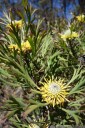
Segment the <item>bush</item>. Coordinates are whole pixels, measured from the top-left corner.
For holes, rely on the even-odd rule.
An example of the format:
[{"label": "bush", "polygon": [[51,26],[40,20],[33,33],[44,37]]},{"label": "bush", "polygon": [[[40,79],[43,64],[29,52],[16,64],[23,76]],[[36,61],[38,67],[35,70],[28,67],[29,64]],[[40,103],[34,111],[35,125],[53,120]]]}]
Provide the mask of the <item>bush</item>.
[{"label": "bush", "polygon": [[[21,19],[19,20],[13,19],[13,16],[4,13],[5,18],[1,18],[1,24],[0,31],[1,35],[0,44],[0,73],[1,89],[8,91],[1,102],[4,105],[1,105],[1,115],[5,111],[7,115],[4,115],[5,121],[9,121],[10,128],[32,128],[36,127],[36,128],[40,127],[45,128],[50,126],[51,124],[56,126],[59,125],[70,125],[74,124],[79,125],[84,125],[84,115],[85,117],[84,108],[85,99],[84,101],[85,70],[84,67],[85,63],[85,59],[84,55],[85,49],[84,40],[84,36],[85,32],[83,28],[85,22],[79,21],[75,17],[69,27],[68,27],[61,22],[60,27],[55,20],[55,25],[49,27],[49,25],[47,26],[47,30],[43,30],[44,20],[38,19],[38,22],[34,17],[35,11],[30,7],[23,2],[23,8],[24,8],[23,12],[18,12],[18,14]],[[62,32],[58,32],[61,28]]]}]

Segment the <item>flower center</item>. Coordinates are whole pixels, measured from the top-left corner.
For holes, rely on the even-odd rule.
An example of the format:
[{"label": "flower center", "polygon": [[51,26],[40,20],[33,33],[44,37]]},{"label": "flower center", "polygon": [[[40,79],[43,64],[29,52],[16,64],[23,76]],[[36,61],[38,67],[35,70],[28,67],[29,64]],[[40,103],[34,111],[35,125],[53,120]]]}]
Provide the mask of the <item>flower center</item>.
[{"label": "flower center", "polygon": [[51,83],[49,86],[48,90],[53,94],[55,95],[56,94],[61,90],[60,86],[55,83]]}]

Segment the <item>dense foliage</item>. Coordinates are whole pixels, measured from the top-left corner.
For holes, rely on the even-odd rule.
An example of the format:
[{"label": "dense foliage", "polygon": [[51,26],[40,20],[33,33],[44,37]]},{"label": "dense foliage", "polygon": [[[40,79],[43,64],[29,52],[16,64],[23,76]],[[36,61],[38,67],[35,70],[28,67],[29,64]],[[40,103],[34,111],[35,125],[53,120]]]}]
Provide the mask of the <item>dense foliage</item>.
[{"label": "dense foliage", "polygon": [[8,14],[4,11],[4,18],[1,18],[0,27],[0,83],[0,88],[5,91],[0,91],[0,96],[2,96],[0,108],[1,117],[0,121],[3,127],[7,123],[9,128],[47,128],[51,125],[57,126],[60,125],[84,125],[85,117],[85,108],[84,110],[85,102],[85,87],[84,89],[85,83],[85,46],[84,42],[85,36],[85,32],[84,28],[85,24],[85,15],[75,16],[72,22],[68,27],[65,20],[61,21],[61,23],[59,19],[55,20],[55,24],[51,24],[48,22],[46,27],[44,19],[35,19],[35,11],[32,7],[28,5],[26,1],[22,1],[23,11],[21,12],[17,12],[17,19],[10,13]]}]

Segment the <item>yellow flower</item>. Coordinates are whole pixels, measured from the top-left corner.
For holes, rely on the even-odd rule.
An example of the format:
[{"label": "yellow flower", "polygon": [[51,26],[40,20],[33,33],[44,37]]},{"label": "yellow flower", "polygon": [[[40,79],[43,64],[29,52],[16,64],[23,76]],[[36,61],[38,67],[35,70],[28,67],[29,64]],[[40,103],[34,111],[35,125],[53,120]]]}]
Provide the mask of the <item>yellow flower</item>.
[{"label": "yellow flower", "polygon": [[[12,22],[13,26],[15,26],[15,28],[19,28],[19,30],[22,26],[23,25],[22,20],[17,20],[19,21],[15,20],[13,21]],[[8,23],[6,27],[10,29],[12,29],[12,27],[11,22],[9,25]]]},{"label": "yellow flower", "polygon": [[21,43],[22,51],[25,52],[29,50],[31,50],[31,46],[29,42],[28,43],[28,39],[26,42]]},{"label": "yellow flower", "polygon": [[22,26],[22,20],[17,21],[16,19],[13,24],[19,28],[23,27]]},{"label": "yellow flower", "polygon": [[29,128],[40,128],[38,125],[34,124],[30,124]]},{"label": "yellow flower", "polygon": [[15,44],[10,44],[8,48],[12,50],[13,52],[14,48],[16,50],[18,50],[18,46]]},{"label": "yellow flower", "polygon": [[[25,52],[31,50],[31,46],[29,42],[27,40],[26,42],[22,42],[21,45],[22,51]],[[14,49],[18,51],[18,53],[20,53],[20,49],[17,44],[10,44],[9,46],[9,50],[10,48],[13,52]]]},{"label": "yellow flower", "polygon": [[77,20],[81,22],[85,22],[85,15],[81,14],[83,15],[76,16]]},{"label": "yellow flower", "polygon": [[74,38],[79,37],[78,33],[74,32],[72,32],[71,37]]},{"label": "yellow flower", "polygon": [[67,90],[68,92],[68,86],[65,85],[67,84],[65,84],[63,79],[61,80],[62,79],[57,80],[53,80],[51,79],[49,80],[44,80],[46,81],[42,83],[43,85],[43,86],[39,88],[41,94],[44,101],[49,104],[52,104],[54,108],[55,105],[62,104],[66,101],[64,100],[68,101],[66,98],[66,97],[68,94]]},{"label": "yellow flower", "polygon": [[66,41],[66,39],[72,39],[80,36],[79,35],[79,34],[73,31],[71,33],[71,30],[69,29],[67,30],[66,30],[64,34],[60,34],[61,38]]}]

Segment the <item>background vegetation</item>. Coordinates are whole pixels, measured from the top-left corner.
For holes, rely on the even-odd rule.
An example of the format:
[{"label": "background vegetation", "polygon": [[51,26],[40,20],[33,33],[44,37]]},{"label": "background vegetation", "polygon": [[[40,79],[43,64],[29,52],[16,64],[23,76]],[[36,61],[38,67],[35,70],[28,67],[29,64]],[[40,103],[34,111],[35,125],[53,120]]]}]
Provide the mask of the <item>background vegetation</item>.
[{"label": "background vegetation", "polygon": [[[30,5],[27,0],[25,0],[20,1],[12,7],[10,6],[9,2],[2,3],[7,7],[7,11],[4,12],[3,17],[0,18],[0,101],[0,127],[17,128],[48,128],[52,126],[59,127],[57,126],[63,125],[64,127],[68,127],[68,125],[79,125],[83,126],[85,121],[85,86],[85,42],[84,43],[85,36],[85,32],[84,28],[85,24],[85,20],[84,11],[84,0],[83,4],[79,0],[80,7],[79,12],[81,12],[81,16],[80,14],[78,19],[75,12],[73,14],[73,18],[70,22],[70,25],[64,16],[55,16],[56,12],[52,5],[54,1],[50,1],[47,8],[47,1],[35,1],[35,3],[39,3],[41,8],[37,9]],[[61,84],[63,80],[67,87],[69,87],[67,99],[63,104],[57,104],[54,106],[51,104],[46,102],[43,98],[42,90],[41,89],[44,85],[45,79],[51,79],[56,81],[57,83],[59,79]],[[63,0],[63,9],[65,14],[67,0]],[[43,14],[43,9],[45,10]]]}]

